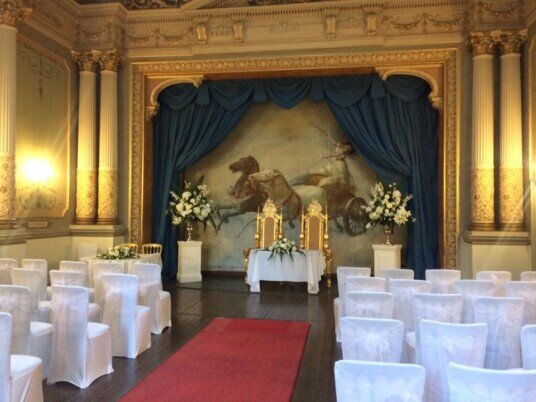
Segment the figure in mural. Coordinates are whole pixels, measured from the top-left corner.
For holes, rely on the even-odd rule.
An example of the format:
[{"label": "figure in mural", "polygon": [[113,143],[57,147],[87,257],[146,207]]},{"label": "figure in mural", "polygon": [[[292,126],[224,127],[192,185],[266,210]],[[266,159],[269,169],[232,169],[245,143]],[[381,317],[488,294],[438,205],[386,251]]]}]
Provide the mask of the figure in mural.
[{"label": "figure in mural", "polygon": [[257,185],[249,179],[249,175],[259,172],[259,164],[253,156],[247,156],[236,161],[229,165],[229,170],[233,173],[241,173],[240,178],[227,190],[228,194],[231,198],[231,203],[216,206],[216,210],[219,220],[216,230],[220,230],[222,224],[228,222],[230,217],[241,215],[250,212],[257,212],[264,204],[268,198],[269,194],[262,185]]}]

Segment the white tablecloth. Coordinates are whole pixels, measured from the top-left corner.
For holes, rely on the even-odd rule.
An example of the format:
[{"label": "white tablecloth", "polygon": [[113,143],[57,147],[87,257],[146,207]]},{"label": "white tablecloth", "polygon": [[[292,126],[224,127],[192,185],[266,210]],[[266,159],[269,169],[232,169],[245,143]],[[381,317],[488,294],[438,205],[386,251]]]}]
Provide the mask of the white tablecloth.
[{"label": "white tablecloth", "polygon": [[304,251],[305,255],[298,253],[293,253],[293,260],[288,256],[284,256],[282,262],[278,255],[274,255],[271,259],[269,259],[271,252],[263,250],[252,250],[249,258],[248,273],[248,277],[247,281],[250,286],[250,292],[260,292],[260,280],[273,281],[298,282],[306,282],[308,285],[308,292],[311,294],[317,294],[319,290],[318,284],[325,269],[325,262],[322,253],[317,250]]}]

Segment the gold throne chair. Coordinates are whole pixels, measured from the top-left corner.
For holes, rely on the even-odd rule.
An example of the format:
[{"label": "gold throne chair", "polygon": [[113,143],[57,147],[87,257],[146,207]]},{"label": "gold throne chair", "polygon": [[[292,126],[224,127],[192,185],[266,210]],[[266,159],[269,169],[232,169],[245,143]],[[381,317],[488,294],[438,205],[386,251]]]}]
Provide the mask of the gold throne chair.
[{"label": "gold throne chair", "polygon": [[300,249],[309,250],[318,250],[322,252],[325,261],[326,269],[327,287],[331,287],[332,252],[329,246],[328,217],[328,213],[323,213],[321,204],[313,199],[307,208],[307,212],[305,215],[302,211],[300,238]]},{"label": "gold throne chair", "polygon": [[[283,235],[283,219],[282,214],[278,213],[277,208],[271,199],[268,199],[265,203],[261,212],[257,211],[256,224],[256,230],[254,238],[254,249],[264,249],[268,247],[281,235]],[[246,281],[247,279],[247,272],[249,261],[249,257],[251,252],[251,248],[245,248],[243,254],[244,254],[243,263],[244,269],[246,273]]]}]

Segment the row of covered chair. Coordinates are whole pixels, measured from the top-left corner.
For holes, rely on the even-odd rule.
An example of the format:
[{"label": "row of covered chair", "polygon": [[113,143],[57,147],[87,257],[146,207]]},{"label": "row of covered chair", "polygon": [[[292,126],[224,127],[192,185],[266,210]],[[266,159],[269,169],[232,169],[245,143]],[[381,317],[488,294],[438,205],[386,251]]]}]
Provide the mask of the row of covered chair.
[{"label": "row of covered chair", "polygon": [[[35,269],[10,268],[11,285],[0,285],[0,310],[13,315],[13,352],[36,356],[42,360],[43,374],[49,382],[68,381],[82,388],[86,387],[96,378],[111,371],[111,355],[133,358],[150,347],[151,333],[160,334],[165,327],[171,326],[171,305],[169,292],[163,292],[159,265],[137,262],[133,267],[133,275],[123,275],[123,265],[108,260],[94,264],[93,275],[94,288],[89,288],[86,263],[75,261],[60,262],[60,270],[50,270],[51,285],[48,289],[39,271]],[[101,345],[101,335],[110,340],[109,364],[98,361],[96,370],[91,371],[87,364],[88,348],[96,346],[91,355],[107,357],[106,345]],[[67,343],[57,341],[64,335],[78,348],[64,348]],[[75,360],[67,360],[57,353],[69,353]],[[88,322],[86,326],[76,322],[76,316]],[[73,375],[72,365],[83,371]],[[41,300],[43,293],[50,296],[50,300]],[[69,366],[68,370],[61,371],[61,364]],[[89,343],[84,347],[81,339],[85,339]],[[87,327],[85,334],[82,329]],[[79,373],[85,373],[85,378]]]}]

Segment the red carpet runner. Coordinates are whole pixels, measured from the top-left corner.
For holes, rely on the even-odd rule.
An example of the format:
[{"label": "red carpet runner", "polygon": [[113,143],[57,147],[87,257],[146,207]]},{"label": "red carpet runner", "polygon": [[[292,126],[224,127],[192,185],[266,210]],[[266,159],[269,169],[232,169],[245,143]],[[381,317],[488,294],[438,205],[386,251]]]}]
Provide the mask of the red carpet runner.
[{"label": "red carpet runner", "polygon": [[250,402],[261,401],[277,402],[290,400],[299,368],[310,324],[303,322],[216,318],[191,340],[122,398],[121,402],[146,401],[201,401],[205,402],[218,401],[246,401]]}]

